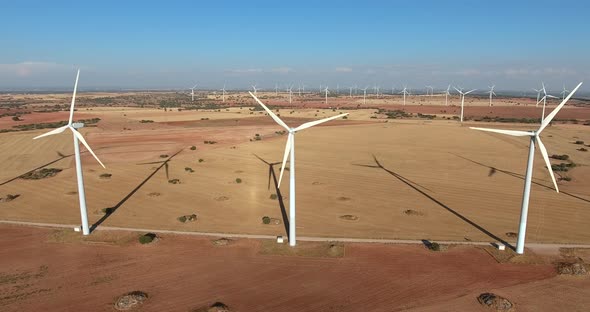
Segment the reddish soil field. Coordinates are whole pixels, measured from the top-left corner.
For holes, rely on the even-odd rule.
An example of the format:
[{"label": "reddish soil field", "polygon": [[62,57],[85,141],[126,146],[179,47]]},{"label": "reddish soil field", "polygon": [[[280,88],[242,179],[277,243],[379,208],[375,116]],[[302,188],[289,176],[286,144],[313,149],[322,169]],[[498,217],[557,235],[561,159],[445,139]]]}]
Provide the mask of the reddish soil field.
[{"label": "reddish soil field", "polygon": [[[20,117],[23,121],[13,121],[11,117],[0,118],[0,129],[9,129],[17,125],[23,125],[39,123],[47,123],[63,121],[67,121],[69,118],[69,112],[63,111],[59,112],[37,113],[25,114]],[[90,114],[83,112],[75,112],[75,120],[82,119],[89,119],[97,117],[101,117],[96,114]]]},{"label": "reddish soil field", "polygon": [[136,290],[146,291],[150,297],[139,310],[144,311],[186,311],[220,301],[230,306],[233,311],[389,311],[410,309],[440,311],[486,311],[477,303],[476,296],[486,291],[508,289],[506,295],[514,300],[519,311],[539,311],[527,308],[526,303],[533,301],[526,293],[534,288],[536,307],[543,306],[548,310],[556,310],[552,282],[557,279],[561,290],[568,285],[575,285],[573,299],[567,301],[568,306],[560,306],[565,311],[576,311],[589,304],[588,279],[563,279],[556,276],[552,265],[499,264],[483,250],[473,247],[458,247],[439,253],[427,251],[423,246],[351,244],[345,246],[345,256],[340,258],[264,255],[258,253],[262,242],[253,240],[236,240],[226,246],[213,246],[210,238],[167,235],[152,245],[139,245],[134,238],[125,243],[85,242],[55,239],[64,236],[72,237],[67,231],[2,225],[0,229],[0,305],[4,311],[114,311],[113,302],[119,295]]}]

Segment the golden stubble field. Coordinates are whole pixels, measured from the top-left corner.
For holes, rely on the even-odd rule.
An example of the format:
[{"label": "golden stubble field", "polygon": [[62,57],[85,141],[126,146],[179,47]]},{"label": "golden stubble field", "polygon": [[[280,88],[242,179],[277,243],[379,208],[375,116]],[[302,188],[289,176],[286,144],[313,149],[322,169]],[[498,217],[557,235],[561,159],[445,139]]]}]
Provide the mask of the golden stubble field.
[{"label": "golden stubble field", "polygon": [[[506,233],[517,232],[523,184],[522,177],[526,164],[528,140],[474,131],[453,121],[389,120],[373,120],[373,110],[350,111],[350,118],[302,131],[296,135],[297,181],[297,226],[299,236],[492,241],[499,239],[514,242]],[[83,156],[89,220],[93,223],[104,217],[103,208],[117,208],[100,225],[108,226],[214,232],[285,235],[284,225],[263,225],[260,218],[268,216],[282,220],[279,202],[269,197],[276,192],[273,185],[268,189],[269,166],[255,156],[272,163],[281,161],[286,137],[274,132],[281,130],[269,117],[256,111],[251,115],[247,109],[232,108],[228,111],[168,112],[152,109],[122,108],[94,109],[90,114],[103,118],[97,127],[83,130],[88,142],[107,166],[104,170],[86,152]],[[0,134],[0,197],[9,194],[21,194],[15,201],[0,204],[0,219],[73,224],[80,223],[73,156],[72,137],[67,133],[36,141],[31,139],[42,130]],[[568,154],[578,166],[569,175],[573,181],[560,183],[561,194],[552,190],[549,176],[538,151],[536,155],[527,239],[531,242],[590,243],[590,208],[589,175],[590,153],[578,152],[574,140],[590,141],[586,125],[553,125],[542,134],[550,154]],[[287,123],[294,126],[306,120],[337,114],[331,110],[294,110],[280,109]],[[18,179],[5,182],[25,172],[56,160],[50,167],[65,169],[55,177],[35,181]],[[181,149],[180,153],[169,161],[169,179],[179,179],[181,184],[170,184],[161,163],[139,164],[145,162],[160,162]],[[536,125],[484,124],[507,129],[533,129]],[[198,214],[198,222],[183,224],[176,217],[193,213]],[[280,188],[288,211],[288,170]],[[342,220],[341,215],[356,215],[357,221]],[[81,118],[90,113],[81,109],[75,117]],[[263,137],[261,141],[249,141],[257,133]],[[103,173],[113,174],[110,179],[98,178]],[[138,123],[143,119],[154,119],[155,123]],[[203,144],[204,140],[215,140],[217,144]],[[274,165],[278,180],[280,165]],[[407,215],[405,210],[413,210],[417,214]],[[490,176],[490,167],[497,168]]]}]

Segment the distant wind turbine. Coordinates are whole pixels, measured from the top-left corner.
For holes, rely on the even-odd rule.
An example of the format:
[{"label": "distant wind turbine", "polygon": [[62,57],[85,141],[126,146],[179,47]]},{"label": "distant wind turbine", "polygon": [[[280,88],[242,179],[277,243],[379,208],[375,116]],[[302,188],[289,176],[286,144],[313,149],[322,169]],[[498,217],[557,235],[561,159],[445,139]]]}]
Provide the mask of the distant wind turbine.
[{"label": "distant wind turbine", "polygon": [[403,94],[403,104],[405,107],[406,103],[406,95],[409,95],[409,92],[407,90],[407,86],[404,85],[403,91],[399,92],[399,94]]},{"label": "distant wind turbine", "polygon": [[258,85],[255,84],[251,86],[253,88],[254,92],[254,94],[256,94],[258,89],[257,88],[256,86]]},{"label": "distant wind turbine", "polygon": [[194,90],[197,86],[197,84],[195,84],[191,89],[190,87],[191,91],[191,101],[194,101]]},{"label": "distant wind turbine", "polygon": [[290,177],[289,208],[290,214],[289,221],[289,246],[296,246],[296,219],[295,194],[296,196],[295,187],[295,133],[297,132],[325,122],[346,116],[348,113],[343,114],[323,119],[305,123],[295,128],[291,128],[262,103],[251,91],[250,95],[265,109],[269,116],[275,120],[275,122],[288,131],[288,137],[286,145],[278,183],[278,187],[280,187],[287,159],[290,155],[290,165],[289,172]]},{"label": "distant wind turbine", "polygon": [[222,94],[222,102],[225,102],[225,97],[226,91],[225,87],[226,89],[226,84],[224,83],[222,90],[221,88]]},{"label": "distant wind turbine", "polygon": [[489,105],[491,108],[492,104],[492,97],[496,95],[494,91],[495,85],[491,85],[493,86],[489,87],[490,89],[491,90],[486,92],[489,93]]},{"label": "distant wind turbine", "polygon": [[456,88],[454,89],[461,94],[461,109],[460,120],[461,124],[463,121],[464,103],[465,95],[466,95],[474,91],[476,91],[476,89],[473,89],[467,92],[463,92],[463,91]]},{"label": "distant wind turbine", "polygon": [[365,89],[360,89],[364,92],[363,95],[363,104],[366,104],[366,91],[368,87],[363,88]]},{"label": "distant wind turbine", "polygon": [[293,85],[291,85],[287,90],[289,93],[289,102],[291,105],[292,101],[292,89]]},{"label": "distant wind turbine", "polygon": [[538,89],[532,88],[533,90],[537,92],[536,106],[537,108],[540,101],[540,95],[542,91],[542,88],[537,90]]},{"label": "distant wind turbine", "polygon": [[544,85],[544,83],[542,83],[542,91],[544,95],[540,101],[544,102],[543,103],[542,114],[541,121],[542,123],[545,117],[544,113],[545,113],[546,102],[548,98],[552,98],[559,99],[558,97],[547,94],[546,89]]},{"label": "distant wind turbine", "polygon": [[530,142],[524,188],[521,207],[520,223],[516,248],[516,252],[519,254],[523,254],[524,250],[526,231],[530,193],[533,170],[535,144],[538,144],[541,153],[550,176],[557,193],[559,191],[549,158],[548,153],[540,138],[541,132],[548,126],[555,116],[582,84],[580,82],[575,89],[553,110],[541,124],[538,130],[534,131],[503,130],[497,129],[481,128],[471,127],[471,129],[510,135],[513,136],[530,136]]},{"label": "distant wind turbine", "polygon": [[450,94],[449,90],[450,90],[451,85],[448,85],[447,89],[445,90],[443,94],[445,95],[445,106],[448,106],[448,97]]},{"label": "distant wind turbine", "polygon": [[570,91],[566,89],[565,84],[563,86],[563,91],[559,94],[562,94],[562,99],[565,99],[565,97],[567,93],[568,92]]},{"label": "distant wind turbine", "polygon": [[325,104],[327,104],[329,89],[328,91],[328,86],[326,85],[324,92],[325,90]]},{"label": "distant wind turbine", "polygon": [[74,123],[73,120],[75,101],[80,70],[78,70],[72,98],[69,117],[68,124],[35,137],[34,139],[38,139],[43,137],[61,133],[68,129],[73,133],[73,137],[75,154],[76,176],[77,176],[79,200],[82,228],[83,235],[89,235],[90,232],[88,222],[84,184],[79,144],[80,141],[104,169],[105,168],[104,164],[99,159],[87,143],[82,135],[78,131],[77,129],[81,128],[85,125],[82,123]]}]

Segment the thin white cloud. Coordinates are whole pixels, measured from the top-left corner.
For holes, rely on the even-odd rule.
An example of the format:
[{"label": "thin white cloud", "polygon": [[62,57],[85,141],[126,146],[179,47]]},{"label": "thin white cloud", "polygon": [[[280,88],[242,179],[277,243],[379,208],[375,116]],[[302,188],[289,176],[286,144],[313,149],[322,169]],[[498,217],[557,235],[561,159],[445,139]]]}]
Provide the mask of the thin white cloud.
[{"label": "thin white cloud", "polygon": [[285,74],[295,71],[291,68],[287,67],[277,67],[279,68],[274,68],[270,70],[270,72],[275,73]]},{"label": "thin white cloud", "polygon": [[336,67],[335,70],[337,72],[343,73],[348,72],[352,72],[353,70],[352,68],[348,67]]},{"label": "thin white cloud", "polygon": [[58,70],[71,69],[71,66],[57,63],[49,62],[43,62],[28,61],[24,62],[11,64],[0,64],[0,75],[7,76],[14,76],[24,78],[34,76],[36,75]]}]

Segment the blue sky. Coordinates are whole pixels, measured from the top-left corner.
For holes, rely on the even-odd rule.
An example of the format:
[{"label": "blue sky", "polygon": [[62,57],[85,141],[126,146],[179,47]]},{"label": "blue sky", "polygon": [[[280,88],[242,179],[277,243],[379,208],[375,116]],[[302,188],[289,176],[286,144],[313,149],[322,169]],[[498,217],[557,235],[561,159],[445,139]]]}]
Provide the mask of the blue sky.
[{"label": "blue sky", "polygon": [[34,88],[70,86],[76,66],[82,68],[80,87],[163,88],[187,88],[195,82],[206,88],[220,88],[225,81],[232,88],[245,87],[255,82],[266,88],[300,82],[316,89],[321,84],[347,86],[352,84],[388,87],[406,85],[415,88],[432,85],[442,88],[451,83],[470,88],[484,88],[493,82],[500,89],[530,89],[544,81],[553,89],[561,89],[563,82],[570,88],[590,75],[590,40],[590,23],[586,20],[590,5],[583,1],[374,1],[343,3],[339,1],[165,1],[22,1],[1,2],[0,37],[0,89],[9,87]]}]

